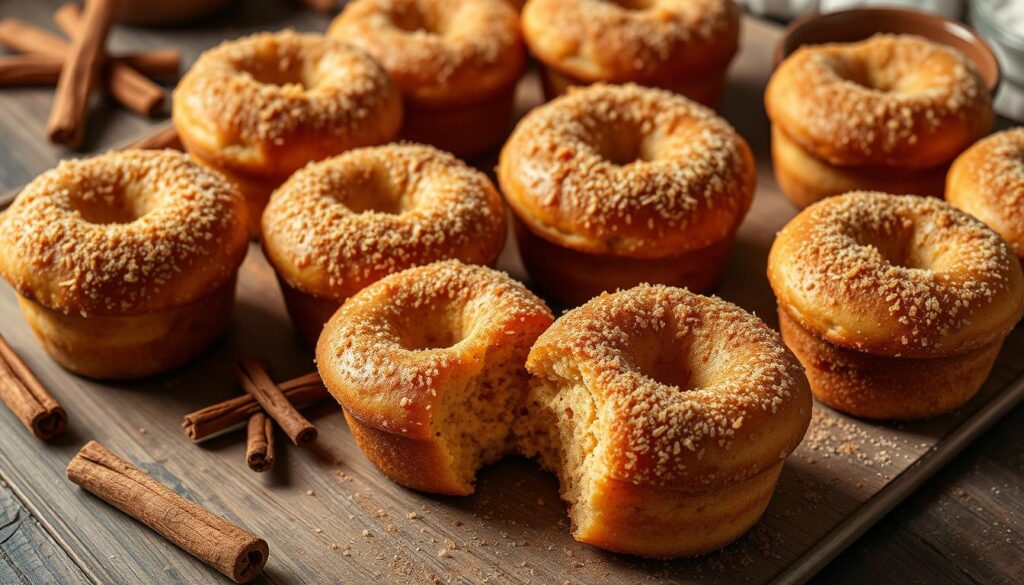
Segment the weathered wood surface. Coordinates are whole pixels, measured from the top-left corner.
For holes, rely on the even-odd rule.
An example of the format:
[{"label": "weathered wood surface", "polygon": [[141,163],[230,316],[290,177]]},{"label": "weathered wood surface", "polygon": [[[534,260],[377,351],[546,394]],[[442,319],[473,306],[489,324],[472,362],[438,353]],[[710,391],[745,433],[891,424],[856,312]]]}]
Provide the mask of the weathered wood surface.
[{"label": "weathered wood surface", "polygon": [[[267,355],[278,378],[309,371],[312,357],[294,338],[273,277],[255,246],[244,266],[231,331],[209,354],[185,369],[140,384],[99,384],[67,374],[45,356],[20,317],[10,288],[0,286],[0,329],[70,412],[71,429],[59,442],[46,447],[30,437],[5,409],[0,414],[0,503],[0,582],[219,582],[221,577],[135,522],[74,487],[63,476],[64,465],[87,439],[99,440],[186,496],[264,536],[272,546],[265,582],[495,582],[526,583],[767,582],[786,573],[804,579],[817,562],[797,561],[846,521],[846,541],[887,509],[916,476],[910,465],[946,452],[941,442],[1024,372],[1024,333],[1019,328],[1009,340],[983,394],[955,415],[914,425],[875,425],[853,420],[819,406],[808,439],[786,466],[780,487],[763,521],[748,535],[723,551],[698,560],[655,562],[608,554],[572,541],[554,479],[523,459],[511,459],[482,471],[476,496],[461,499],[426,496],[391,485],[361,455],[337,410],[325,406],[313,412],[322,436],[314,449],[296,449],[282,441],[275,471],[257,475],[246,468],[242,431],[194,447],[178,429],[182,414],[239,392],[232,378],[231,361],[243,355]],[[889,534],[874,532],[826,572],[827,579],[896,581],[1010,581],[1020,575],[1022,528],[1020,430],[1000,425],[993,452],[981,451],[986,474],[955,500],[931,487],[889,521]],[[773,233],[794,213],[770,179],[767,124],[760,101],[777,27],[750,20],[745,27],[744,50],[734,67],[722,112],[751,143],[759,159],[760,187],[719,294],[774,322],[774,305],[763,270]],[[68,154],[41,139],[51,94],[45,90],[0,91],[0,186],[15,187]],[[327,19],[274,2],[255,2],[194,29],[143,31],[119,27],[113,43],[134,48],[180,45],[189,59],[214,41],[255,30],[282,28],[321,30]],[[149,123],[100,103],[86,141],[93,151],[124,141]],[[17,15],[36,24],[46,23],[55,3],[18,3]],[[520,90],[524,108],[538,99],[537,81],[528,79]],[[499,264],[517,276],[524,276],[510,246]],[[825,561],[841,547],[835,542],[818,561]],[[861,513],[866,503],[878,507],[870,517]]]}]

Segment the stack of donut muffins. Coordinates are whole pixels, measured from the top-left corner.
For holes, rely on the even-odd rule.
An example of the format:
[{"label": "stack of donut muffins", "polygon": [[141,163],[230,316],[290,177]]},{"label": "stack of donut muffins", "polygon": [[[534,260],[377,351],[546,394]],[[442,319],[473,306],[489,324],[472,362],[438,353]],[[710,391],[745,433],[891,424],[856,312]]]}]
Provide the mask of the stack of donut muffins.
[{"label": "stack of donut muffins", "polygon": [[[777,71],[766,92],[778,182],[803,209],[778,235],[768,258],[768,277],[777,299],[781,335],[749,312],[712,295],[752,201],[758,179],[746,140],[714,110],[739,39],[740,11],[732,0],[629,2],[528,0],[519,14],[507,0],[352,0],[323,34],[263,33],[224,43],[202,54],[175,90],[172,118],[188,153],[124,151],[64,163],[32,181],[0,219],[0,272],[16,291],[27,320],[52,358],[74,373],[101,379],[139,378],[183,366],[227,328],[237,272],[253,237],[275,273],[299,339],[315,350],[317,367],[365,455],[395,483],[435,494],[470,495],[479,467],[518,452],[558,475],[576,539],[608,550],[658,558],[698,555],[724,546],[747,531],[766,509],[786,458],[799,445],[811,421],[812,397],[837,410],[875,420],[938,416],[970,400],[987,376],[1005,338],[1024,312],[1024,135],[1015,130],[977,142],[992,123],[991,103],[970,63],[953,51],[917,38],[889,37],[802,49]],[[510,132],[515,92],[530,53],[538,60],[549,102],[527,113]],[[507,238],[508,215],[533,290],[494,268]],[[499,151],[496,182],[462,160]],[[829,117],[833,102],[858,115]],[[567,312],[557,317],[538,294]]]}]

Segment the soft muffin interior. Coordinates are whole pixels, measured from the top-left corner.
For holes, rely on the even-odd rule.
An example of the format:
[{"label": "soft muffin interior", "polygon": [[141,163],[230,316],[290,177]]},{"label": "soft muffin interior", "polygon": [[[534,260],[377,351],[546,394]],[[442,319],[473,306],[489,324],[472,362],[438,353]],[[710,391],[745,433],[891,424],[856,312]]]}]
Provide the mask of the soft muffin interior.
[{"label": "soft muffin interior", "polygon": [[593,393],[587,389],[578,377],[565,378],[554,376],[550,378],[535,377],[530,382],[529,394],[514,428],[516,448],[523,455],[536,458],[541,466],[557,475],[562,499],[569,504],[569,513],[574,531],[589,524],[592,513],[590,498],[595,476],[595,454],[599,448],[598,417],[600,407]]},{"label": "soft muffin interior", "polygon": [[470,490],[477,471],[481,466],[494,462],[510,452],[513,446],[511,431],[514,420],[526,395],[529,377],[525,369],[525,348],[515,347],[508,348],[492,347],[484,358],[482,369],[462,386],[447,390],[433,418],[434,432],[451,458],[454,476]]}]

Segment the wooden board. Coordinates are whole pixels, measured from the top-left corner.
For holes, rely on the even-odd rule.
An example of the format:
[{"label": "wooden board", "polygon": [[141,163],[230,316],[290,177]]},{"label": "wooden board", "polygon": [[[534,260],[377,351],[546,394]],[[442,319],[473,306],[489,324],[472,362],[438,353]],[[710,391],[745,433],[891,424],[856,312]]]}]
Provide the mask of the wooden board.
[{"label": "wooden board", "polygon": [[[723,550],[700,559],[660,562],[606,553],[572,541],[554,478],[524,459],[512,458],[481,471],[476,495],[466,498],[434,497],[399,488],[379,474],[355,445],[337,409],[325,405],[311,411],[322,435],[314,449],[282,447],[275,471],[260,476],[245,468],[242,434],[234,432],[195,447],[179,429],[182,414],[238,393],[229,367],[237,356],[260,355],[269,358],[278,379],[310,371],[312,355],[296,342],[273,276],[255,245],[244,265],[229,335],[201,359],[183,370],[143,382],[101,385],[63,372],[42,352],[18,313],[11,289],[0,287],[0,329],[70,412],[71,431],[51,446],[33,440],[10,413],[0,408],[0,478],[16,497],[0,520],[0,559],[15,547],[32,547],[32,576],[8,574],[0,563],[0,579],[112,582],[220,582],[224,579],[143,527],[76,488],[64,478],[63,467],[85,440],[96,439],[133,461],[175,490],[267,538],[272,551],[263,582],[510,583],[797,583],[809,577],[1001,415],[1024,398],[1024,334],[1019,327],[1008,339],[991,377],[978,397],[954,415],[916,424],[869,424],[816,405],[812,426],[802,446],[787,462],[778,490],[761,522],[746,536]],[[795,211],[778,192],[770,171],[767,124],[760,101],[778,28],[748,19],[744,32],[744,49],[734,65],[722,112],[750,142],[758,159],[759,189],[718,294],[775,323],[773,298],[763,271],[772,236]],[[26,545],[26,537],[8,539],[9,525],[39,521],[30,527],[46,546]],[[517,277],[525,278],[511,241],[499,264]],[[522,84],[520,103],[524,109],[540,99],[535,77]],[[324,21],[310,15],[301,28],[321,29]]]}]

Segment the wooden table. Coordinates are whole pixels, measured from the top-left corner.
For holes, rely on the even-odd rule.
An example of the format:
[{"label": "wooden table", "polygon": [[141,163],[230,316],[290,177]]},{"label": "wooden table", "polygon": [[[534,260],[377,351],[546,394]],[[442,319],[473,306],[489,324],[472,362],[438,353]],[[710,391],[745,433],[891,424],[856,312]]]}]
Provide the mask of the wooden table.
[{"label": "wooden table", "polygon": [[[975,582],[984,583],[1015,582],[1024,573],[1024,455],[1018,447],[1024,439],[1024,408],[1019,407],[819,575],[820,582]],[[87,533],[94,516],[65,519],[67,526],[53,526],[40,511],[42,494],[82,498],[66,486],[28,486],[9,479],[19,474],[0,458],[0,582],[79,582],[105,574],[96,564],[119,563],[117,558],[85,558],[61,536],[72,526]],[[0,190],[18,186],[69,153],[44,141],[44,126],[52,93],[48,90],[29,89],[0,91]],[[301,29],[308,18],[286,2],[248,1],[198,27],[154,31],[118,27],[111,44],[116,48],[142,48],[172,45],[205,46],[253,29],[275,29],[293,25]],[[89,151],[102,150],[142,131],[151,123],[98,100],[87,138]],[[161,573],[163,558],[176,553],[171,546],[149,534],[140,534],[153,573],[138,576],[139,581],[213,578],[201,570],[185,573]],[[17,16],[38,25],[52,27],[48,18],[58,2],[10,2],[0,5],[0,16]],[[149,452],[160,462],[159,440],[180,440],[180,437],[144,436],[144,419],[129,430],[140,435],[132,440],[153,445]],[[21,428],[0,425],[0,445],[23,444]],[[54,447],[69,457],[85,438],[73,433]],[[92,416],[77,428],[104,425],[103,417]],[[162,481],[175,481],[157,465],[150,470]],[[270,572],[266,579],[274,583],[287,580]],[[185,49],[187,63],[195,57],[195,50]],[[215,443],[208,448],[216,450],[224,446]],[[97,506],[95,500],[82,505]],[[288,466],[287,457],[279,465]]]}]

